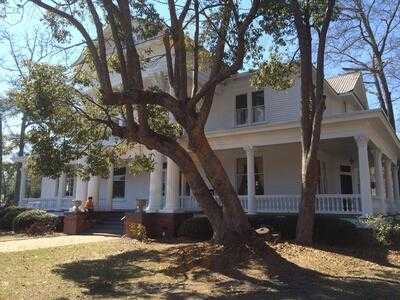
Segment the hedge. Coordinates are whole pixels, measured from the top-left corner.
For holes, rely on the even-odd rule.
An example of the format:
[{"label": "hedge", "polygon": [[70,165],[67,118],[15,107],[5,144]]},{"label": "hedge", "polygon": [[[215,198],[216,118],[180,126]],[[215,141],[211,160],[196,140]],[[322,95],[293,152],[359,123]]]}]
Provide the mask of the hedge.
[{"label": "hedge", "polygon": [[43,233],[48,232],[55,231],[58,223],[58,216],[46,212],[46,211],[35,209],[23,212],[14,219],[13,228],[15,232],[29,232],[30,228],[34,225],[38,228],[43,228]]},{"label": "hedge", "polygon": [[1,211],[0,220],[0,228],[6,230],[12,230],[13,226],[14,219],[21,213],[26,211],[30,209],[13,206],[10,206]]},{"label": "hedge", "polygon": [[178,237],[184,237],[195,240],[207,240],[211,239],[213,235],[213,231],[211,226],[207,218],[203,216],[195,216],[184,221],[178,228],[177,233]]},{"label": "hedge", "polygon": [[[354,224],[347,220],[336,217],[322,216],[316,216],[315,222],[314,237],[315,241],[333,245],[344,245],[353,244],[360,239],[360,243],[364,243],[365,238],[363,230],[358,228]],[[297,215],[288,215],[284,216],[274,215],[261,214],[249,216],[249,221],[254,229],[257,229],[263,227],[267,227],[271,229],[273,233],[279,233],[283,240],[295,240],[297,220]],[[208,220],[205,216],[197,216],[184,221],[178,228],[178,236],[185,237],[195,240],[204,240],[211,239],[213,234],[211,226]]]}]

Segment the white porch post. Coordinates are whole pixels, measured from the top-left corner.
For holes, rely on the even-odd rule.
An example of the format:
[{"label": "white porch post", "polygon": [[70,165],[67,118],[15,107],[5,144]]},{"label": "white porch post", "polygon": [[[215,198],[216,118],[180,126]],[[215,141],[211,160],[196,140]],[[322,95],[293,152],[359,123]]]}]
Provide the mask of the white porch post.
[{"label": "white porch post", "polygon": [[386,206],[385,201],[386,195],[385,191],[384,182],[382,160],[382,153],[379,149],[375,149],[373,152],[374,158],[375,177],[376,183],[376,194],[382,204],[384,205],[383,208],[386,212]]},{"label": "white porch post", "polygon": [[166,203],[165,212],[171,213],[176,211],[179,210],[179,168],[174,161],[169,158],[167,160],[167,175],[166,198]]},{"label": "white porch post", "polygon": [[148,205],[146,209],[147,212],[155,212],[161,209],[162,187],[162,156],[160,152],[154,151],[154,170],[150,173],[149,194],[149,200]]},{"label": "white porch post", "polygon": [[[65,177],[66,177],[64,173],[62,173],[59,178],[58,185],[57,205],[57,210],[61,210],[62,206],[62,199],[64,195],[62,194],[64,193]],[[72,207],[72,202],[71,205]]]},{"label": "white porch post", "polygon": [[94,206],[96,208],[98,208],[99,200],[99,176],[91,176],[88,183],[88,197],[92,197]]},{"label": "white porch post", "polygon": [[254,163],[255,165],[254,158],[254,149],[252,146],[248,146],[243,149],[246,151],[247,161],[247,183],[248,197],[247,201],[248,211],[249,214],[256,214],[257,210],[257,205],[255,197],[255,170]]},{"label": "white porch post", "polygon": [[114,166],[115,165],[111,164],[107,181],[107,202],[108,210],[112,211],[113,193],[113,182]]},{"label": "white porch post", "polygon": [[87,199],[88,185],[88,181],[84,180],[84,178],[77,176],[76,200],[80,200],[84,204]]},{"label": "white porch post", "polygon": [[[387,158],[385,161],[385,177],[387,196],[387,202],[389,210],[391,210],[394,198],[393,182],[392,169],[392,164],[391,160]],[[391,213],[391,211],[386,211],[388,212],[386,213]]]},{"label": "white porch post", "polygon": [[356,140],[358,151],[359,170],[360,186],[360,190],[362,206],[362,211],[364,216],[368,215],[372,215],[373,211],[372,200],[370,189],[370,181],[371,183],[370,174],[368,156],[368,141],[369,139],[365,136],[356,136]]},{"label": "white porch post", "polygon": [[19,201],[23,203],[24,200],[26,195],[26,167],[25,162],[22,162],[21,171],[20,192]]},{"label": "white porch post", "polygon": [[393,165],[393,177],[394,195],[394,199],[397,204],[400,200],[399,180],[398,173],[399,169],[398,165],[394,164]]}]

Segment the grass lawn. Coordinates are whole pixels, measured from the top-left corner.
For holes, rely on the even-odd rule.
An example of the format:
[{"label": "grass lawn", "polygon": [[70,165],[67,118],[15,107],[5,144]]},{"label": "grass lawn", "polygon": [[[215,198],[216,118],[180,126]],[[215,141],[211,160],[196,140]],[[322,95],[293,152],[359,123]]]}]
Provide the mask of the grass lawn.
[{"label": "grass lawn", "polygon": [[182,299],[190,296],[194,299],[226,298],[243,299],[288,298],[310,299],[333,298],[394,299],[400,297],[400,251],[362,250],[328,248],[312,249],[288,243],[269,244],[265,251],[266,255],[261,257],[250,252],[236,251],[225,252],[222,248],[207,243],[177,244],[143,243],[122,239],[116,241],[95,243],[11,253],[1,253],[0,258],[0,299],[20,299],[24,298],[47,299],[108,298],[145,298]]}]

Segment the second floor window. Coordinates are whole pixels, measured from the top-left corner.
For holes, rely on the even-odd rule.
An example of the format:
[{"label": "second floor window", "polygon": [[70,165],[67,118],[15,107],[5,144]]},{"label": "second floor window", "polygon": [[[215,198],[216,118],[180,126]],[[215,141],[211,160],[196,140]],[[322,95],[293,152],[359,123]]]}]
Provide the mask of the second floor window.
[{"label": "second floor window", "polygon": [[245,94],[240,95],[236,96],[236,125],[242,125],[247,124],[247,118],[248,114],[247,105],[247,95]]},{"label": "second floor window", "polygon": [[125,188],[126,174],[126,170],[125,166],[120,168],[116,168],[114,169],[113,178],[113,191],[112,195],[113,199],[116,199],[125,198]]},{"label": "second floor window", "polygon": [[252,122],[254,123],[261,122],[265,121],[265,114],[264,95],[264,91],[258,91],[252,93]]},{"label": "second floor window", "polygon": [[72,176],[67,176],[65,177],[64,188],[64,196],[67,197],[73,197],[74,189],[74,177]]}]

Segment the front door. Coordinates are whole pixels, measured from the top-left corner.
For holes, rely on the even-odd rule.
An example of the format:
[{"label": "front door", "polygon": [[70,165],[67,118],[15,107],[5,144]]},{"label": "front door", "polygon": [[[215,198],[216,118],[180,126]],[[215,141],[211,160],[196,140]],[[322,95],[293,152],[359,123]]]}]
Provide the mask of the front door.
[{"label": "front door", "polygon": [[[352,170],[351,166],[345,165],[341,165],[340,168],[340,172],[341,194],[343,194],[348,195],[353,194],[353,187]],[[346,211],[351,211],[353,206],[352,199],[350,198],[345,198],[344,196],[343,201],[343,210]]]},{"label": "front door", "polygon": [[352,176],[350,175],[345,174],[341,174],[340,176],[341,188],[341,194],[353,194],[353,187]]}]

